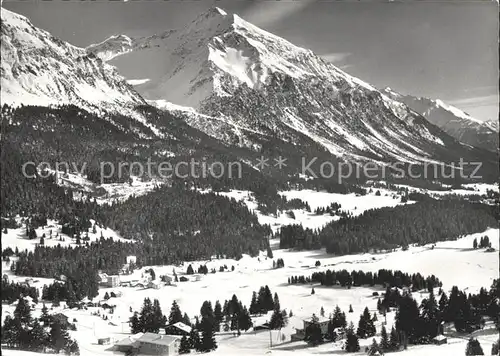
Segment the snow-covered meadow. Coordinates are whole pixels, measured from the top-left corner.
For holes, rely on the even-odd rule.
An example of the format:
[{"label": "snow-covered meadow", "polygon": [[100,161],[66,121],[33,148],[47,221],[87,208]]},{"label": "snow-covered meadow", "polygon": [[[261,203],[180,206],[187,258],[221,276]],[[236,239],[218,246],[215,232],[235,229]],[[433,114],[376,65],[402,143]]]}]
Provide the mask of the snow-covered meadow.
[{"label": "snow-covered meadow", "polygon": [[[219,347],[213,354],[228,355],[274,355],[342,354],[342,342],[329,343],[313,348],[302,342],[291,342],[290,337],[297,328],[302,328],[302,320],[320,312],[322,306],[328,316],[337,305],[346,312],[347,319],[356,325],[366,305],[372,313],[376,311],[377,297],[372,297],[373,291],[382,292],[382,287],[362,287],[349,289],[314,286],[316,294],[311,294],[312,285],[287,285],[288,277],[300,275],[309,276],[314,272],[328,269],[374,271],[389,269],[412,273],[420,273],[424,276],[435,274],[443,283],[443,289],[448,292],[454,284],[472,294],[482,287],[490,288],[493,279],[498,278],[499,252],[487,252],[483,249],[473,249],[473,239],[488,235],[494,249],[499,250],[499,229],[492,227],[484,232],[463,237],[454,241],[439,242],[431,246],[411,246],[405,251],[399,249],[394,252],[337,256],[326,254],[324,250],[308,251],[279,250],[279,240],[271,240],[275,260],[281,257],[285,263],[285,268],[273,269],[273,261],[263,253],[258,257],[243,256],[241,260],[218,259],[192,262],[195,272],[201,264],[218,272],[205,275],[185,275],[188,263],[178,266],[148,266],[120,278],[122,282],[143,280],[147,269],[153,268],[156,275],[185,276],[189,280],[156,289],[137,287],[101,288],[98,300],[102,301],[106,292],[122,292],[120,297],[110,299],[107,303],[116,305],[115,313],[111,314],[99,308],[102,316],[90,315],[98,309],[74,310],[55,308],[52,312],[60,311],[76,321],[77,331],[71,334],[78,341],[82,356],[99,355],[114,355],[109,346],[97,345],[97,337],[111,337],[115,342],[129,335],[128,320],[132,311],[139,311],[145,297],[159,300],[164,313],[168,314],[174,299],[191,318],[198,314],[204,300],[223,302],[234,294],[248,307],[253,292],[266,285],[280,296],[281,307],[294,312],[287,327],[280,331],[250,331],[238,337],[224,332],[217,336]],[[318,228],[339,217],[327,215],[315,215],[314,210],[319,207],[326,207],[334,202],[341,203],[342,209],[357,215],[369,209],[395,206],[414,202],[401,203],[401,194],[385,188],[373,188],[365,195],[328,193],[309,190],[279,192],[288,199],[300,199],[308,203],[312,212],[301,209],[294,209],[294,219],[283,211],[276,216],[264,215],[257,210],[257,202],[251,192],[235,190],[218,194],[241,201],[258,216],[259,222],[271,225],[275,232],[283,225],[300,224],[309,228]],[[7,247],[32,250],[44,233],[46,246],[75,245],[75,241],[61,232],[61,226],[55,221],[49,221],[48,226],[36,230],[38,239],[26,240],[24,225],[2,235],[2,247]],[[401,354],[410,356],[431,355],[463,355],[467,338],[449,337],[447,346],[412,346]],[[497,336],[489,327],[476,333],[485,351],[489,351]],[[92,242],[103,237],[123,240],[119,233],[96,226],[95,234],[90,228],[88,236]],[[12,280],[23,282],[26,278],[15,276],[9,271],[8,264],[2,263],[2,271]],[[4,355],[21,356],[34,356],[33,353],[2,349]],[[35,279],[34,285],[40,288],[53,281],[46,278]],[[4,305],[2,319],[14,310],[14,305]],[[255,326],[264,323],[269,317],[264,315],[253,319]],[[372,338],[360,341],[362,353],[371,343]],[[130,187],[117,193],[124,199],[129,191],[135,191]],[[418,300],[424,299],[428,293],[418,292],[413,295]],[[393,312],[387,315],[388,329],[393,324]],[[376,326],[379,334],[383,316],[379,316]],[[474,187],[475,191],[486,192],[486,187]],[[38,303],[34,315],[39,314],[42,304]],[[57,234],[64,239],[49,238],[51,229],[53,237]],[[219,267],[228,266],[226,272],[219,272]],[[354,313],[347,313],[350,304]],[[134,179],[132,185],[142,183]],[[75,177],[70,177],[73,183],[77,181]],[[322,264],[315,266],[317,260]]]},{"label": "snow-covered meadow", "polygon": [[[376,309],[377,297],[371,296],[374,291],[383,292],[382,288],[355,287],[351,289],[314,286],[316,294],[311,294],[312,285],[287,285],[288,276],[307,275],[326,269],[376,271],[382,268],[397,269],[410,273],[435,274],[443,283],[443,289],[448,292],[453,285],[474,293],[481,287],[489,288],[494,278],[498,278],[498,253],[472,249],[473,239],[488,235],[495,249],[499,249],[499,230],[491,228],[482,233],[470,235],[457,240],[437,243],[433,249],[429,246],[411,247],[406,251],[400,250],[390,253],[337,256],[328,255],[323,250],[311,251],[295,251],[274,249],[274,259],[283,258],[286,267],[273,270],[273,262],[262,253],[259,257],[244,256],[240,261],[221,259],[192,262],[194,269],[201,265],[206,265],[210,271],[213,267],[218,272],[205,275],[186,275],[189,281],[176,283],[156,289],[133,287],[102,288],[96,300],[102,301],[106,292],[119,291],[122,296],[108,300],[108,304],[116,304],[116,309],[112,315],[100,309],[101,315],[108,314],[108,320],[90,314],[98,309],[72,310],[57,308],[53,311],[60,310],[72,320],[76,319],[77,331],[71,333],[78,341],[82,356],[114,354],[107,350],[110,346],[97,345],[97,337],[110,337],[117,342],[129,333],[127,322],[132,310],[139,310],[145,297],[159,300],[164,313],[168,313],[174,299],[180,306],[182,311],[193,317],[199,314],[199,309],[204,300],[224,302],[235,294],[245,305],[249,306],[253,290],[257,291],[261,286],[268,285],[273,293],[278,293],[282,308],[294,311],[287,327],[280,331],[247,332],[238,337],[231,334],[223,333],[217,336],[219,346],[213,355],[262,355],[266,354],[287,355],[291,352],[298,355],[321,354],[342,354],[341,342],[329,343],[313,348],[302,342],[290,342],[290,335],[294,333],[294,328],[302,328],[302,319],[309,317],[314,313],[319,314],[322,306],[328,316],[338,304],[346,313],[347,319],[356,325],[365,306],[373,313]],[[401,354],[410,356],[431,355],[454,355],[463,354],[467,340],[459,337],[449,337],[447,346],[412,346]],[[153,268],[156,276],[165,275],[173,276],[174,270],[179,277],[185,275],[188,263],[178,266],[150,266],[137,270],[133,274],[121,277],[121,281],[142,279],[147,269]],[[498,336],[489,327],[476,333],[484,349],[488,352]],[[21,356],[35,355],[18,351],[3,350],[4,355]],[[3,306],[3,317],[13,312],[14,306]],[[254,317],[254,323],[258,325],[266,321],[268,316]],[[427,296],[427,292],[418,292],[413,295],[418,301]],[[394,312],[387,315],[388,328],[393,324]],[[368,340],[360,340],[362,352],[372,341]],[[383,318],[380,314],[376,326],[379,333]],[[228,268],[226,272],[219,272],[219,268],[226,264]],[[349,305],[353,306],[354,313],[347,313]],[[40,312],[41,306],[39,302],[34,315]],[[315,267],[315,261],[320,261],[321,266]],[[274,346],[269,349],[270,340]],[[278,241],[273,241],[275,249]]]}]

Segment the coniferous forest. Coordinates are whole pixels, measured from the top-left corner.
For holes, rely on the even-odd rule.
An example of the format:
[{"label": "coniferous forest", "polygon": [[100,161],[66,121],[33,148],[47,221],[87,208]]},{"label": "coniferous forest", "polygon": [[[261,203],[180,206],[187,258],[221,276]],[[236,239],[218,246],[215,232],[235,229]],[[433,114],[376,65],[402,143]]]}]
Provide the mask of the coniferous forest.
[{"label": "coniferous forest", "polygon": [[471,203],[463,200],[446,199],[440,200],[423,201],[398,207],[369,210],[356,217],[345,217],[329,223],[319,231],[304,228],[299,225],[284,226],[277,234],[280,239],[280,248],[309,249],[317,249],[324,246],[327,252],[339,255],[380,250],[390,250],[399,247],[405,248],[412,244],[426,244],[455,239],[460,236],[484,230],[497,225],[498,212],[497,207],[478,203]]}]

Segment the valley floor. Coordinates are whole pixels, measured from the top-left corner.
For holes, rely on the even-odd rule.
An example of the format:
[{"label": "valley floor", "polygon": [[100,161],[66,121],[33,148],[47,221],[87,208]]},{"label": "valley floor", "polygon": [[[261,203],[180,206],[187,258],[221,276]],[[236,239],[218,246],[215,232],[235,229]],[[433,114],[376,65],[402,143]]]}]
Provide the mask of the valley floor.
[{"label": "valley floor", "polygon": [[[352,321],[356,326],[365,305],[372,313],[376,311],[377,297],[371,296],[374,291],[383,292],[382,288],[356,287],[349,289],[338,287],[332,288],[314,285],[315,295],[311,295],[312,285],[287,285],[288,277],[298,275],[310,276],[313,272],[329,269],[375,271],[384,268],[425,275],[435,274],[443,283],[443,289],[447,292],[455,285],[469,292],[477,292],[481,286],[489,288],[498,274],[499,252],[486,253],[483,249],[472,250],[473,239],[488,235],[495,249],[499,250],[499,230],[491,228],[482,233],[469,235],[455,241],[439,242],[432,246],[411,247],[406,251],[399,250],[391,253],[363,254],[344,256],[327,255],[324,250],[312,251],[293,251],[276,249],[278,241],[274,241],[274,259],[283,258],[286,267],[273,270],[273,261],[263,255],[253,258],[245,256],[240,260],[216,260],[192,262],[193,268],[206,264],[209,269],[227,265],[229,271],[203,275],[186,275],[189,281],[154,289],[130,287],[101,288],[98,299],[102,301],[106,292],[121,292],[122,296],[108,300],[109,304],[116,304],[115,314],[108,314],[108,320],[90,314],[100,309],[100,315],[108,313],[100,308],[89,308],[85,310],[68,310],[63,307],[55,308],[51,312],[61,311],[68,316],[70,321],[76,320],[77,331],[70,333],[78,340],[81,356],[102,355],[114,355],[109,346],[97,346],[97,338],[110,337],[115,341],[125,338],[130,332],[127,321],[131,314],[130,310],[140,310],[144,297],[159,299],[163,312],[167,314],[174,299],[190,317],[198,314],[202,303],[206,300],[223,302],[234,294],[248,307],[253,292],[266,285],[279,295],[281,307],[293,312],[288,325],[280,331],[247,332],[238,337],[229,332],[217,336],[218,348],[213,355],[266,355],[346,354],[341,348],[342,342],[324,344],[317,347],[310,347],[303,342],[290,342],[290,336],[295,332],[294,328],[301,328],[303,319],[315,314],[319,315],[322,306],[327,317],[336,305],[346,312],[348,322]],[[468,335],[457,336],[450,332],[447,345],[410,346],[409,349],[398,354],[411,356],[430,355],[464,355]],[[498,335],[488,323],[486,328],[475,333],[487,355]],[[179,277],[185,274],[188,264],[180,266],[152,266],[157,276],[166,274],[172,276],[174,270]],[[141,279],[147,266],[127,276],[121,276],[121,281]],[[9,356],[34,356],[34,353],[2,349],[3,354]],[[2,320],[14,310],[13,305],[3,305]],[[372,343],[372,338],[360,341],[361,349],[360,355],[365,354],[364,349]],[[269,316],[253,317],[254,326],[265,322]],[[387,314],[387,329],[391,327],[396,312]],[[418,292],[413,295],[419,301],[427,296],[427,292]],[[379,315],[376,324],[379,334],[383,317]],[[42,304],[38,303],[32,316],[39,315]],[[4,271],[13,280],[25,279]],[[39,287],[51,280],[36,281]],[[347,313],[350,304],[353,308],[354,313]],[[321,266],[315,268],[315,261],[321,261]],[[231,272],[232,265],[236,269]]]}]

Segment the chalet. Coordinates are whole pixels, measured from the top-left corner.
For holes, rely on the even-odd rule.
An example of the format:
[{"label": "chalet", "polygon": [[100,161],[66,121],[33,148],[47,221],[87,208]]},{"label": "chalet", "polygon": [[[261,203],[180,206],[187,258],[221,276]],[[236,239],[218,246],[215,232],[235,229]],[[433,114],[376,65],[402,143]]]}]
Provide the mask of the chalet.
[{"label": "chalet", "polygon": [[118,286],[120,281],[119,282],[119,277],[118,275],[114,275],[112,276],[108,276],[107,281],[107,285],[110,287],[116,287]]},{"label": "chalet", "polygon": [[106,303],[102,303],[104,304],[101,304],[101,307],[104,309],[108,309],[112,310],[117,307],[116,306],[116,305]]},{"label": "chalet", "polygon": [[99,279],[99,283],[102,284],[108,283],[107,282],[108,275],[105,273],[99,273],[98,275]]},{"label": "chalet", "polygon": [[29,285],[33,284],[33,278],[26,278],[25,281],[26,284]]},{"label": "chalet", "polygon": [[185,324],[181,322],[177,322],[177,323],[169,325],[165,327],[165,333],[168,335],[189,335],[192,329],[190,326]]},{"label": "chalet", "polygon": [[104,287],[115,287],[119,286],[120,282],[119,276],[117,275],[108,275],[105,273],[99,273],[99,275],[98,275],[100,279],[99,284]]},{"label": "chalet", "polygon": [[432,339],[432,342],[437,345],[440,345],[447,344],[447,338],[443,335],[438,335]]},{"label": "chalet", "polygon": [[120,351],[129,354],[154,355],[168,356],[173,355],[178,355],[178,353],[180,342],[180,337],[169,335],[162,335],[154,333],[140,333],[119,341],[115,345],[116,351]]},{"label": "chalet", "polygon": [[327,335],[328,329],[329,319],[325,317],[318,317],[314,315],[310,318],[306,319],[303,320],[303,328],[301,329],[296,329],[296,333],[292,335],[291,336],[292,341],[299,341],[304,339],[305,337],[305,331],[310,325],[314,324],[318,324],[320,328],[323,335]]},{"label": "chalet", "polygon": [[106,345],[110,344],[111,340],[110,337],[106,337],[104,338],[99,338],[98,340],[98,344],[101,345]]},{"label": "chalet", "polygon": [[128,264],[124,264],[121,269],[120,274],[130,274],[130,265],[127,263]]},{"label": "chalet", "polygon": [[266,322],[266,323],[260,325],[254,326],[253,330],[256,331],[266,330],[270,329],[269,323]]},{"label": "chalet", "polygon": [[161,288],[161,284],[162,282],[158,280],[154,280],[150,281],[147,285],[148,288],[156,289],[160,289]]},{"label": "chalet", "polygon": [[167,285],[171,285],[173,280],[172,281],[172,277],[165,275],[163,275],[160,277],[162,281],[163,282]]}]

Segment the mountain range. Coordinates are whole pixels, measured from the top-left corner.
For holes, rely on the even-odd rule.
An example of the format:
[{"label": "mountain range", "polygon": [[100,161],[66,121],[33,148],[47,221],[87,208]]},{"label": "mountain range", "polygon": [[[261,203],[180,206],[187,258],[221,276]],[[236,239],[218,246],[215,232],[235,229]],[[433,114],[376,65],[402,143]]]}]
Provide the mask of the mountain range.
[{"label": "mountain range", "polygon": [[[222,146],[245,149],[245,155],[262,152],[266,146],[295,147],[311,147],[336,159],[360,162],[376,162],[381,165],[391,162],[420,163],[480,160],[494,166],[495,155],[460,142],[431,122],[434,115],[427,115],[414,108],[396,93],[380,90],[365,82],[344,72],[311,51],[294,45],[286,40],[263,30],[235,15],[214,7],[199,16],[184,28],[147,37],[133,38],[123,35],[114,36],[100,43],[83,48],[73,46],[32,25],[24,16],[2,9],[1,79],[3,104],[51,106],[70,104],[109,118],[109,113],[119,114],[130,118],[128,125],[146,136],[159,139],[178,136],[168,128],[165,120],[152,119],[141,108],[152,106],[182,120],[193,129],[218,141]],[[129,84],[108,61],[120,56],[159,48],[165,64],[163,72],[135,87]],[[122,123],[112,122],[118,128]]]},{"label": "mountain range", "polygon": [[483,148],[495,152],[499,149],[499,130],[498,121],[488,120],[490,121],[482,121],[474,118],[461,110],[438,99],[434,100],[423,97],[417,97],[410,95],[404,95],[395,92],[389,88],[384,88],[383,93],[394,99],[404,103],[409,107],[425,117],[430,122],[434,124],[453,137],[462,142],[474,146]]}]

